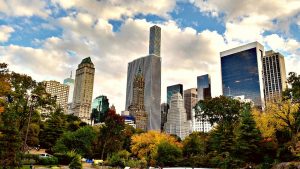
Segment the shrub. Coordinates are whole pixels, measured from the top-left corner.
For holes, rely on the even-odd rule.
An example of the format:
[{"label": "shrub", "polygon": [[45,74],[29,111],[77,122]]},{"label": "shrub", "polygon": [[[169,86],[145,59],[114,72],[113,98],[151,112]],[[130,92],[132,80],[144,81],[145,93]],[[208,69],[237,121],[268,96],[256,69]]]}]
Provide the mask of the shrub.
[{"label": "shrub", "polygon": [[72,169],[82,169],[81,159],[80,155],[75,155],[70,164],[69,163],[69,168]]},{"label": "shrub", "polygon": [[42,158],[40,158],[38,163],[41,165],[57,165],[58,163],[58,158],[53,156],[52,157]]}]

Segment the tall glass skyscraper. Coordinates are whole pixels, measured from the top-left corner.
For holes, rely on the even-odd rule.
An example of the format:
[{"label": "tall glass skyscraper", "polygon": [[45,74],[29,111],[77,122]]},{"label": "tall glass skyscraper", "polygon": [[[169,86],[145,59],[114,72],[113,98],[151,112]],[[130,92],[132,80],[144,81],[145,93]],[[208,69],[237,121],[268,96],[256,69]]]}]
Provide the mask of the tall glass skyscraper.
[{"label": "tall glass skyscraper", "polygon": [[132,104],[133,98],[133,82],[135,76],[138,72],[140,68],[144,78],[145,84],[144,99],[145,109],[148,114],[148,119],[147,130],[156,130],[160,131],[161,123],[161,114],[160,110],[161,96],[161,67],[160,46],[160,27],[156,26],[150,27],[150,36],[149,55],[147,56],[136,59],[129,63],[128,64],[127,78],[126,101],[125,109],[128,110],[128,107]]},{"label": "tall glass skyscraper", "polygon": [[93,100],[92,107],[92,112],[91,119],[92,119],[94,124],[100,123],[105,121],[104,120],[106,116],[109,109],[109,101],[107,97],[102,95],[97,97]]},{"label": "tall glass skyscraper", "polygon": [[263,108],[264,106],[264,94],[262,68],[262,58],[264,54],[264,48],[261,44],[257,42],[253,42],[242,46],[225,51],[220,53],[221,57],[221,71],[222,79],[223,95],[228,96],[243,96],[247,99],[251,99],[254,103],[254,105]]},{"label": "tall glass skyscraper", "polygon": [[207,74],[200,76],[197,77],[197,88],[198,96],[198,100],[202,100],[211,98],[211,85],[210,76]]},{"label": "tall glass skyscraper", "polygon": [[170,106],[170,101],[173,94],[176,93],[180,93],[183,97],[183,85],[181,84],[175,84],[177,85],[168,86],[167,89],[167,102]]}]

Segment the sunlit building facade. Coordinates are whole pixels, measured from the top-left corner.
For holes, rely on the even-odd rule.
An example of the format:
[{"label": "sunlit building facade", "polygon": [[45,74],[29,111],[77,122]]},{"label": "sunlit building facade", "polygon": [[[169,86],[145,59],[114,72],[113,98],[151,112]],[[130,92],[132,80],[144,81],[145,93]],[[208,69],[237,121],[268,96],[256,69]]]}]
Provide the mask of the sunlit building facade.
[{"label": "sunlit building facade", "polygon": [[266,55],[263,58],[263,63],[264,83],[264,89],[265,97],[266,101],[271,101],[276,100],[282,96],[282,92],[286,89],[287,86],[286,81],[287,81],[286,76],[286,72],[285,65],[284,56],[278,52],[275,52],[271,50],[272,51],[266,51]]}]

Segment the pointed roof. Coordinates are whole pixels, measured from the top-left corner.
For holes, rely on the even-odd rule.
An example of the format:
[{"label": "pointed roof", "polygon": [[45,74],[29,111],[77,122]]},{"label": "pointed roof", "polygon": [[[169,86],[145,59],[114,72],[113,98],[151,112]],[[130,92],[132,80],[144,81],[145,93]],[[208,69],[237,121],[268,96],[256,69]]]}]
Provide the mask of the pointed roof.
[{"label": "pointed roof", "polygon": [[84,58],[80,64],[87,64],[85,63],[89,64],[93,64],[90,57],[86,57],[88,58]]}]

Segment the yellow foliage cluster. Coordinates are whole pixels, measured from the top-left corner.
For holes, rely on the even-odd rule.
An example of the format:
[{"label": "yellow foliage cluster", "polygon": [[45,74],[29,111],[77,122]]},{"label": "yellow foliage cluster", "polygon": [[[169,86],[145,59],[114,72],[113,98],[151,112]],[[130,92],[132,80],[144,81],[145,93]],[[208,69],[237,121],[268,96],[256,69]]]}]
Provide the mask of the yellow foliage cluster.
[{"label": "yellow foliage cluster", "polygon": [[278,130],[287,129],[291,132],[293,132],[293,126],[294,128],[296,124],[295,117],[299,116],[295,113],[298,113],[299,107],[300,105],[297,103],[293,103],[289,100],[285,100],[287,101],[279,101],[275,103],[268,103],[266,107],[266,110],[263,112],[257,110],[253,110],[252,113],[256,122],[258,128],[262,133],[263,137],[267,138],[270,137],[274,137],[275,135],[275,131]]},{"label": "yellow foliage cluster", "polygon": [[158,145],[162,142],[167,142],[171,144],[175,145],[180,148],[182,148],[182,144],[177,141],[174,137],[164,133],[161,133],[157,131],[148,131],[148,132],[136,135],[133,135],[131,139],[132,139],[132,143],[131,148],[132,153],[136,155],[141,159],[147,159],[151,162],[149,163],[155,163],[155,160],[157,156],[157,151]]}]

